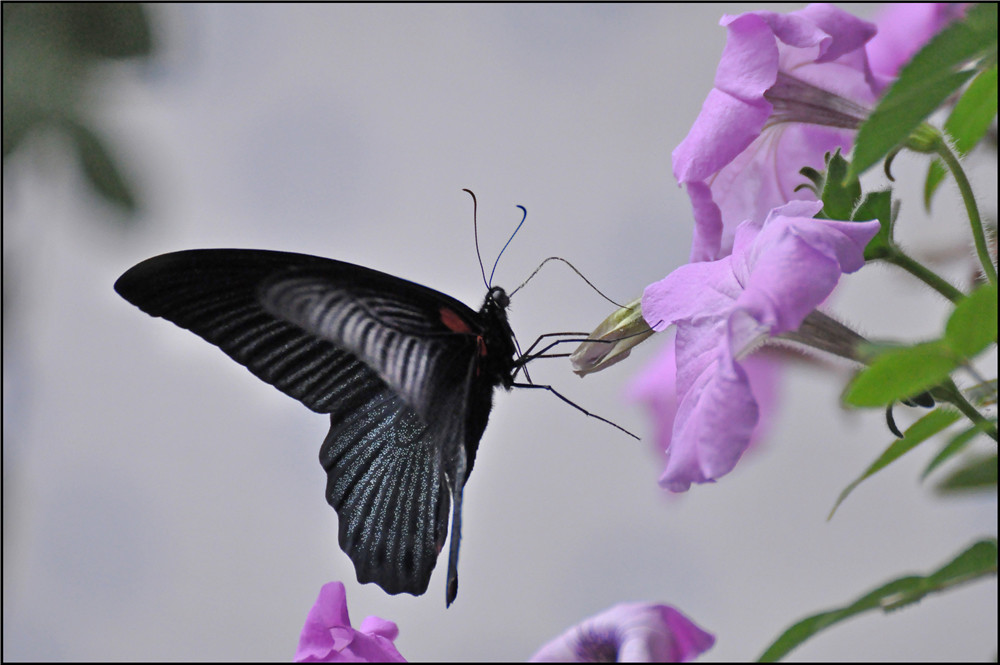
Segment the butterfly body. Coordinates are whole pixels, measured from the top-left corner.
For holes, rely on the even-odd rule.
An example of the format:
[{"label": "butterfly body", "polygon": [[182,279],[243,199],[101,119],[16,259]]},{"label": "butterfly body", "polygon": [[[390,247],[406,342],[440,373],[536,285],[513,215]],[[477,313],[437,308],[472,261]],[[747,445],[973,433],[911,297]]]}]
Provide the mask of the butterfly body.
[{"label": "butterfly body", "polygon": [[479,312],[438,291],[364,267],[308,255],[258,250],[219,249],[176,252],[148,259],[126,272],[115,284],[115,291],[150,315],[164,318],[203,337],[262,379],[316,411],[330,414],[331,428],[320,450],[320,460],[327,473],[327,500],[338,512],[340,545],[354,563],[359,582],[374,582],[390,593],[423,594],[448,533],[448,512],[452,505],[447,604],[456,598],[462,494],[490,413],[496,387],[512,388],[516,350],[506,311],[510,299],[500,287],[491,287]]}]

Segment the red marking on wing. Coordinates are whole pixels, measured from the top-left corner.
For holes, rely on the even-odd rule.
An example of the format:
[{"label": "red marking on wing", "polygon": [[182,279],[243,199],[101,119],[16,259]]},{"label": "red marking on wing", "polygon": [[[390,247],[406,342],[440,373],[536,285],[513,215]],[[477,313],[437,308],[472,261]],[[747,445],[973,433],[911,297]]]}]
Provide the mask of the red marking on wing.
[{"label": "red marking on wing", "polygon": [[[473,331],[467,322],[456,313],[448,308],[442,307],[439,310],[442,323],[449,329],[458,333],[469,334],[473,334]],[[476,335],[477,347],[477,352],[480,357],[484,357],[489,353],[482,335]],[[478,365],[476,370],[477,376],[479,372]]]},{"label": "red marking on wing", "polygon": [[444,325],[451,330],[458,333],[466,333],[468,334],[473,332],[466,321],[461,318],[457,313],[442,306],[439,311],[441,320]]}]

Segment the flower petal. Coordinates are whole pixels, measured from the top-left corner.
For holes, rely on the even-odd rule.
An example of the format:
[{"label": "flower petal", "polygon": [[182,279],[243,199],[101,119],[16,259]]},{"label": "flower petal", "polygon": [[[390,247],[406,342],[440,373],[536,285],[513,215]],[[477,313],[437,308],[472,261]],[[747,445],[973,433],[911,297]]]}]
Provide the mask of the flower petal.
[{"label": "flower petal", "polygon": [[947,24],[963,15],[968,5],[967,3],[886,3],[881,8],[875,22],[878,27],[878,34],[865,46],[872,69],[876,74],[892,79],[897,76],[901,67],[911,59],[914,54]]},{"label": "flower petal", "polygon": [[[830,5],[812,5],[788,14],[760,11],[724,17],[721,22],[727,29],[727,42],[719,64],[714,85],[689,133],[673,152],[673,171],[679,183],[685,187],[692,202],[696,225],[690,261],[711,261],[730,254],[735,228],[746,219],[760,222],[771,209],[792,200],[816,198],[809,189],[794,190],[805,181],[798,172],[804,167],[823,168],[823,154],[838,148],[849,150],[854,130],[843,128],[843,103],[825,113],[816,112],[814,122],[808,109],[817,107],[791,98],[781,102],[792,110],[775,117],[775,108],[764,96],[781,75],[798,78],[827,97],[845,98],[859,111],[850,115],[852,123],[874,100],[879,88],[868,66],[864,45],[875,32],[874,26]],[[833,117],[839,118],[837,126],[826,126]]]},{"label": "flower petal", "polygon": [[714,645],[714,636],[697,626],[680,612],[671,606],[646,603],[623,603],[615,606],[574,626],[536,652],[530,660],[534,662],[687,662]]},{"label": "flower petal", "polygon": [[[338,651],[346,646],[345,641],[349,644],[352,635],[346,602],[346,592],[343,584],[339,582],[331,582],[322,587],[316,602],[310,610],[300,636],[299,645],[294,658],[296,662],[324,662],[333,651]],[[346,635],[338,629],[345,627],[349,630]]]},{"label": "flower petal", "polygon": [[295,662],[406,662],[393,645],[393,641],[399,633],[395,623],[375,617],[365,618],[360,630],[352,629],[347,609],[345,588],[341,582],[330,582],[322,587],[316,602],[310,611],[300,636],[299,644],[294,657]]},{"label": "flower petal", "polygon": [[376,616],[369,616],[363,621],[359,630],[361,632],[377,636],[391,641],[396,639],[399,633],[398,627],[394,622],[386,620]]},{"label": "flower petal", "polygon": [[[711,482],[732,470],[747,448],[760,420],[760,409],[742,360],[770,337],[798,329],[805,317],[830,295],[843,273],[852,272],[864,265],[864,247],[879,230],[879,222],[845,222],[813,218],[823,205],[819,202],[793,201],[771,211],[763,221],[747,220],[736,229],[732,254],[722,259],[687,264],[644,290],[642,312],[654,330],[676,325],[675,358],[666,357],[656,370],[661,376],[660,388],[668,393],[656,397],[655,404],[664,410],[657,422],[667,459],[660,485],[673,492],[687,491],[692,483]],[[670,435],[661,433],[671,421]]]},{"label": "flower petal", "polygon": [[[671,446],[678,404],[676,355],[673,330],[662,334],[670,336],[657,356],[629,385],[628,398],[646,404],[653,420],[654,435],[653,446],[657,453],[667,460]],[[758,406],[758,418],[747,446],[748,450],[766,436],[777,409],[780,374],[780,365],[771,354],[765,352],[752,355],[740,361],[749,381],[751,394]]]},{"label": "flower petal", "polygon": [[727,261],[691,263],[680,267],[661,280],[646,287],[641,303],[642,315],[653,330],[660,331],[681,320],[727,311],[741,290]]},{"label": "flower petal", "polygon": [[703,327],[696,324],[678,326],[677,347],[678,358],[689,358],[691,367],[699,369],[697,375],[686,390],[679,389],[680,398],[666,467],[659,481],[661,486],[673,492],[687,491],[692,483],[709,482],[731,471],[746,449],[758,420],[759,412],[745,371],[731,356],[726,345],[715,345],[709,353],[702,353],[691,359],[690,346],[709,347]]}]

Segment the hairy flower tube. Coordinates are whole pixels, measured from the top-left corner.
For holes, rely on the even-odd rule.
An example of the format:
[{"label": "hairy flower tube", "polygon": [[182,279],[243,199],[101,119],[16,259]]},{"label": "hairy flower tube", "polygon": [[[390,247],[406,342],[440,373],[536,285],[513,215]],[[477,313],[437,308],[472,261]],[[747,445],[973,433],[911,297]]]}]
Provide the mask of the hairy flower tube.
[{"label": "hairy flower tube", "polygon": [[759,419],[759,409],[742,359],[773,337],[796,330],[811,312],[830,295],[842,275],[862,268],[864,248],[879,229],[879,222],[846,222],[812,218],[822,207],[820,202],[794,201],[773,210],[763,221],[747,220],[736,229],[732,254],[716,261],[689,263],[647,287],[642,300],[642,315],[655,331],[676,325],[676,411],[669,440],[666,467],[660,479],[661,486],[673,492],[687,491],[692,483],[711,482],[731,471],[746,449]]},{"label": "hairy flower tube", "polygon": [[714,645],[714,636],[700,628],[672,606],[643,603],[622,603],[615,606],[571,628],[541,648],[530,660],[537,662],[688,662]]},{"label": "hairy flower tube", "polygon": [[294,657],[294,662],[405,662],[393,643],[399,632],[395,623],[373,616],[365,618],[359,630],[352,628],[347,609],[345,586],[340,582],[329,582],[322,587],[316,602],[310,611],[300,637],[299,644]]},{"label": "hairy flower tube", "polygon": [[807,188],[794,189],[804,181],[799,172],[804,166],[822,170],[824,153],[849,149],[856,129],[881,90],[869,68],[864,44],[876,33],[875,26],[828,4],[813,4],[801,10],[787,14],[759,11],[724,17],[719,23],[727,28],[727,42],[717,70],[714,85],[690,131],[673,152],[673,173],[691,199],[696,223],[690,261],[712,261],[730,254],[736,227],[745,220],[762,221],[772,209],[789,201],[815,198]]}]

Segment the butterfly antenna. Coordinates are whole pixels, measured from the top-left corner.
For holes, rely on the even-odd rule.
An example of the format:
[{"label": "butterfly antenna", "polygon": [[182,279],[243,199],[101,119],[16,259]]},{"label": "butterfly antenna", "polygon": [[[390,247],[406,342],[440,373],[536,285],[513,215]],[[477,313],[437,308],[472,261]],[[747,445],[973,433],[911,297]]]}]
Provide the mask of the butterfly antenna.
[{"label": "butterfly antenna", "polygon": [[474,206],[474,232],[475,244],[478,258],[484,283],[487,289],[490,289],[490,283],[486,280],[485,271],[478,242],[477,206],[477,200],[475,194],[470,189],[464,188],[461,190],[469,193],[472,198]]},{"label": "butterfly antenna", "polygon": [[572,264],[567,260],[561,257],[553,256],[545,259],[539,265],[525,281],[511,292],[509,295],[511,297],[519,290],[527,284],[541,269],[547,262],[554,260],[561,261],[567,265],[596,292],[607,301],[619,308],[625,307],[618,303],[603,293],[592,283]]},{"label": "butterfly antenna", "polygon": [[523,211],[522,219],[503,247],[498,255],[491,272],[489,283],[491,285],[496,268],[503,253],[523,224],[526,219],[527,212],[525,207],[520,205],[515,206],[519,208]]}]

